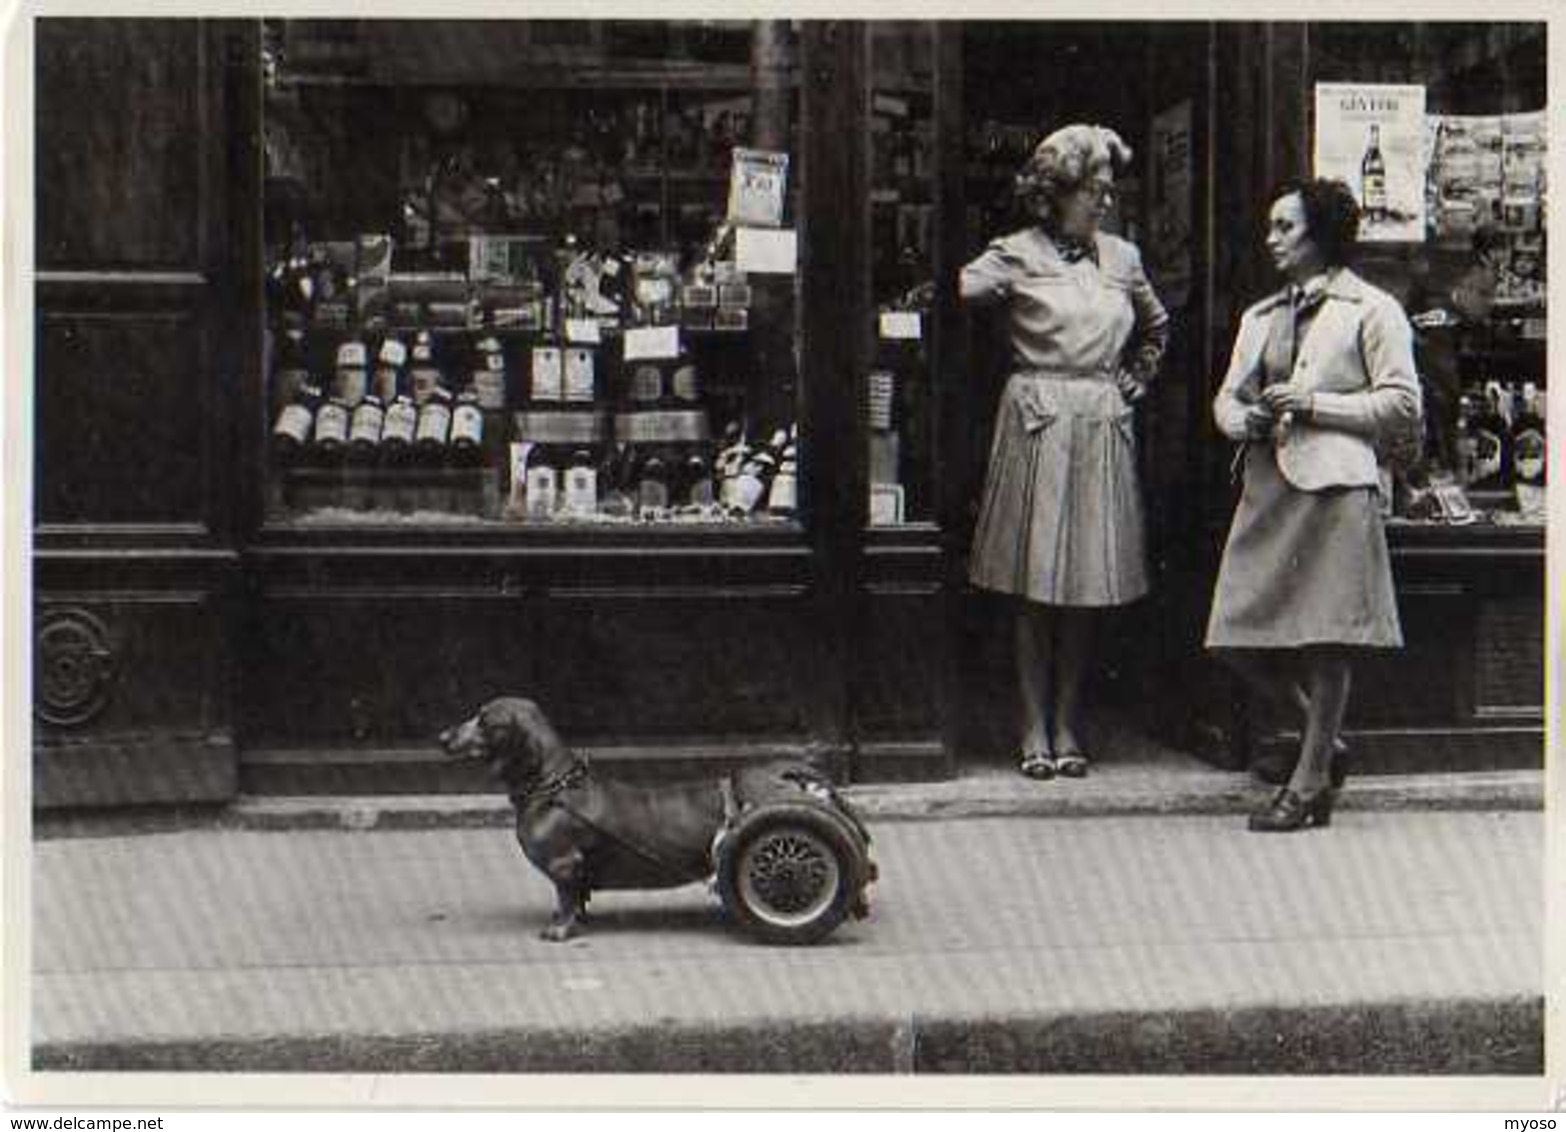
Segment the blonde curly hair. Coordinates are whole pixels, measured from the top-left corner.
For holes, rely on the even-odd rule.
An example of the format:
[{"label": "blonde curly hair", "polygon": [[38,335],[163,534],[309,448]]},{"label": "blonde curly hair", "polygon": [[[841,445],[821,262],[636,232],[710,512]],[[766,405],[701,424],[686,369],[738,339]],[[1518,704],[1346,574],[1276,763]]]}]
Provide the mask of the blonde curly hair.
[{"label": "blonde curly hair", "polygon": [[1015,178],[1014,194],[1022,209],[1046,227],[1052,227],[1060,201],[1086,184],[1095,171],[1104,168],[1119,170],[1129,165],[1134,152],[1114,130],[1092,124],[1073,124],[1058,129],[1040,142]]}]

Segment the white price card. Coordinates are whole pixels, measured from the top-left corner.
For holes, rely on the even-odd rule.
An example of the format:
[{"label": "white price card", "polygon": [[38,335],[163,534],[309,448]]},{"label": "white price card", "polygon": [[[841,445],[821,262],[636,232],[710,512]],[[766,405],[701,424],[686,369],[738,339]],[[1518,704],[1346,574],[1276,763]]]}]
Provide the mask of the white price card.
[{"label": "white price card", "polygon": [[631,328],[624,331],[624,359],[631,360],[677,358],[680,349],[679,327],[670,326]]},{"label": "white price card", "polygon": [[797,240],[795,230],[789,229],[738,228],[736,232],[736,265],[741,272],[792,275],[797,271]]},{"label": "white price card", "polygon": [[898,340],[918,340],[922,338],[922,321],[920,313],[905,311],[886,311],[879,314],[879,335],[881,339]]},{"label": "white price card", "polygon": [[597,344],[602,341],[601,329],[598,320],[570,318],[566,320],[566,339],[572,343]]}]

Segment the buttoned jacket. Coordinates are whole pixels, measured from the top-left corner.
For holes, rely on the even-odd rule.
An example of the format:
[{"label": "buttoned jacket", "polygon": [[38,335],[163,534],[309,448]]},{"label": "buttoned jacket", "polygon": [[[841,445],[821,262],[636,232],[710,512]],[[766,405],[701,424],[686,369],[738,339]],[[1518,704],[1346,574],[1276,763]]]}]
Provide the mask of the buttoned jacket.
[{"label": "buttoned jacket", "polygon": [[[1317,491],[1333,487],[1375,486],[1378,482],[1376,446],[1416,428],[1421,412],[1421,394],[1413,356],[1411,325],[1396,299],[1344,267],[1326,277],[1320,305],[1299,342],[1289,382],[1309,395],[1309,411],[1297,413],[1274,431],[1278,466],[1288,483],[1301,490]],[[1293,318],[1291,289],[1285,289],[1253,305],[1243,315],[1227,373],[1212,406],[1218,428],[1232,440],[1247,441],[1246,410],[1258,400],[1264,381],[1264,357],[1270,335],[1282,328],[1276,321]]]}]

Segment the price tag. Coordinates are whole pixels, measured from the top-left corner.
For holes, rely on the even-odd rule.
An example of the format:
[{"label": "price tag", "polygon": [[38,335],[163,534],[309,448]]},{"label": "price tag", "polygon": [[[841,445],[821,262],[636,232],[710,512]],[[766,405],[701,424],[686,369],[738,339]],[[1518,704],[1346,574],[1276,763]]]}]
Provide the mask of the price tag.
[{"label": "price tag", "polygon": [[739,228],[736,233],[736,265],[741,272],[793,275],[797,268],[797,234],[791,229]]},{"label": "price tag", "polygon": [[671,325],[627,329],[623,334],[624,350],[623,356],[627,360],[657,359],[676,358],[680,353],[679,327]]},{"label": "price tag", "polygon": [[566,334],[568,341],[573,343],[590,344],[599,344],[602,340],[600,324],[594,319],[573,319],[566,319]]},{"label": "price tag", "polygon": [[922,336],[922,321],[920,313],[903,311],[886,311],[879,314],[879,334],[882,339],[897,340],[920,340]]}]

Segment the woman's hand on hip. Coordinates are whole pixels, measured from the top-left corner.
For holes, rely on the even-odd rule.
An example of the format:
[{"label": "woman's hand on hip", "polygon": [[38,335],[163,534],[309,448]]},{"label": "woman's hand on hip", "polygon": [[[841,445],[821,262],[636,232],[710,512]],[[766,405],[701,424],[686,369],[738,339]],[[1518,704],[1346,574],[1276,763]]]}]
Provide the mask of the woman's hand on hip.
[{"label": "woman's hand on hip", "polygon": [[1129,405],[1135,405],[1145,397],[1147,390],[1147,385],[1140,381],[1128,369],[1119,369],[1116,373],[1115,380],[1120,393],[1124,401]]}]

